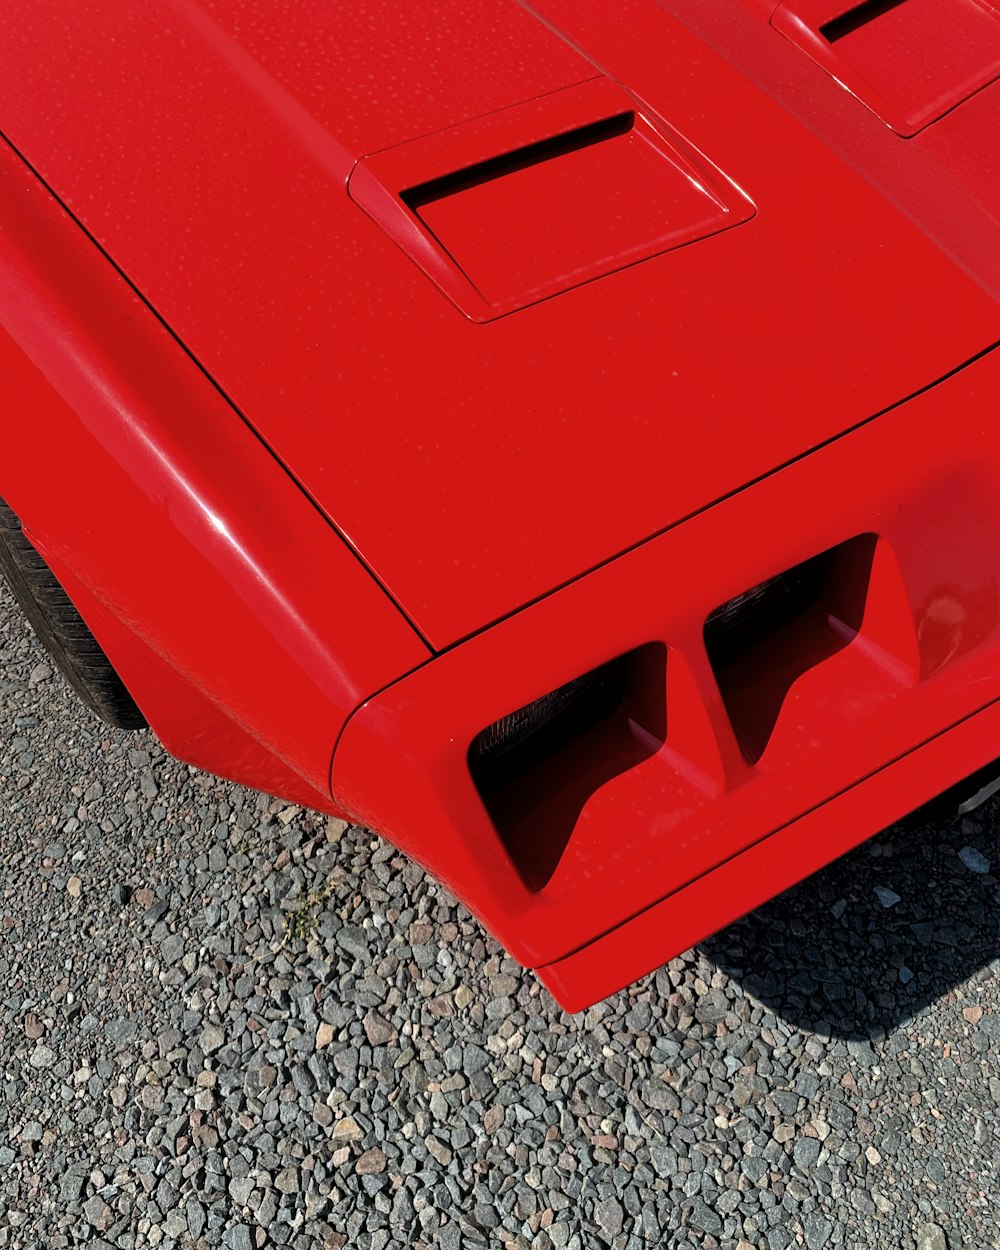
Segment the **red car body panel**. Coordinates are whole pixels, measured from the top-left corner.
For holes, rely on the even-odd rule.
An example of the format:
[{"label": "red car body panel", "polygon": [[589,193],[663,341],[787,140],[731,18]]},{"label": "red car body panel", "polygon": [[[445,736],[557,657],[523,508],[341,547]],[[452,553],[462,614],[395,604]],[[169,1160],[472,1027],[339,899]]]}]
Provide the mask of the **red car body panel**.
[{"label": "red car body panel", "polygon": [[[262,5],[256,19],[241,6],[150,0],[125,14],[114,0],[69,15],[56,0],[17,0],[7,7],[0,61],[0,106],[5,134],[142,293],[361,556],[434,649],[450,645],[894,403],[1000,338],[999,309],[940,247],[762,91],[653,4],[597,8],[580,34],[589,62],[512,2],[489,5],[474,23],[455,0],[409,12],[405,6]],[[461,315],[398,242],[360,212],[344,190],[355,161],[544,95],[556,112],[566,83],[601,74],[604,60],[648,117],[695,149],[756,206],[752,221],[624,268],[481,325]],[[480,42],[442,66],[452,94],[445,109],[428,104],[428,66],[449,33]],[[581,263],[587,262],[588,222],[576,218],[580,187],[570,180],[561,214],[541,226],[581,237]],[[381,71],[355,50],[366,38],[389,63]],[[468,228],[498,233],[489,201]],[[628,136],[619,154],[622,176],[629,175]],[[493,24],[513,23],[507,40],[493,35]],[[338,82],[331,96],[316,91],[316,80]],[[519,70],[508,68],[516,37]],[[613,171],[594,170],[603,188]]]},{"label": "red car body panel", "polygon": [[[947,77],[918,12],[895,80],[870,60],[894,30],[865,19],[863,48],[847,40],[848,4],[626,0],[619,4],[368,5],[172,0],[70,9],[51,0],[12,0],[0,55],[0,373],[7,422],[0,485],[168,748],[195,764],[294,800],[368,821],[433,870],[572,1008],[611,992],[996,756],[993,703],[1000,697],[996,400],[1000,391],[1000,174],[985,156],[1000,123],[1000,89],[983,48],[929,100],[914,94],[925,61]],[[470,747],[486,727],[623,655],[624,694],[612,713],[488,799],[470,767]],[[818,602],[726,665],[706,642],[706,621],[722,604],[822,555]],[[905,0],[893,23],[924,6]]]},{"label": "red car body panel", "polygon": [[[125,675],[135,666],[174,675],[228,720],[237,741],[216,746],[210,763],[219,773],[286,792],[289,768],[317,805],[329,800],[329,761],[338,733],[352,710],[373,690],[426,659],[429,653],[354,555],[160,323],[9,149],[0,147],[0,365],[5,408],[3,491]],[[201,716],[178,715],[156,676],[142,704],[164,740],[208,764],[204,749],[183,749],[182,743],[219,735]],[[280,761],[264,773],[245,767],[246,738],[268,743]]]}]

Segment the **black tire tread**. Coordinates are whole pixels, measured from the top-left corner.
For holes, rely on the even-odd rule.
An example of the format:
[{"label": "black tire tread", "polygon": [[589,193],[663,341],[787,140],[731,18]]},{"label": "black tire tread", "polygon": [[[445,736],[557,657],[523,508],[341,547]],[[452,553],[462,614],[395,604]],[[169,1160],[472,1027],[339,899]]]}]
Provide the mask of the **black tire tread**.
[{"label": "black tire tread", "polygon": [[147,722],[106,655],[49,567],[24,535],[19,518],[6,503],[0,498],[0,568],[35,632],[64,676],[86,705],[103,720],[117,728],[129,730],[146,728]]}]

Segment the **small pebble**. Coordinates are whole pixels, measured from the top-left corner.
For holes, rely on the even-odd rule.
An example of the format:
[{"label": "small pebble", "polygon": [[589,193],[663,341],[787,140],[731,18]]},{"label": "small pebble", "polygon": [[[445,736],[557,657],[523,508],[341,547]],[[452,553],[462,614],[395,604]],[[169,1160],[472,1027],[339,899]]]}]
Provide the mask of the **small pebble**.
[{"label": "small pebble", "polygon": [[959,852],[959,857],[964,866],[970,871],[979,875],[989,874],[991,867],[990,860],[978,850],[970,846],[964,846]]}]

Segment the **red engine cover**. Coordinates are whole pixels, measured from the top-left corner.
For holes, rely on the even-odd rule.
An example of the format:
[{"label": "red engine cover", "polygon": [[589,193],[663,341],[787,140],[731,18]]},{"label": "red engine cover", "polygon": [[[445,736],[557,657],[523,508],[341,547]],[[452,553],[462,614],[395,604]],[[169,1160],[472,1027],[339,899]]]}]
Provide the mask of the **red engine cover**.
[{"label": "red engine cover", "polygon": [[[999,309],[919,226],[752,81],[650,0],[586,8],[550,3],[546,17],[571,29],[572,45],[513,2],[335,5],[326,0],[149,0],[135,7],[108,0],[71,8],[54,0],[9,0],[0,50],[0,116],[7,136],[129,277],[339,528],[428,640],[441,649],[912,394],[1000,337]],[[557,112],[577,83],[608,77],[644,136],[688,183],[672,202],[663,182],[664,230],[642,213],[622,227],[606,207],[619,175],[631,198],[650,168],[591,144],[577,161],[503,186],[532,144],[567,132]],[[415,184],[381,185],[406,229],[371,219],[346,191],[356,161],[368,171],[431,133],[453,148],[428,177],[462,176],[471,161],[505,160],[487,191],[421,214],[402,197]],[[514,219],[522,193],[540,197],[544,237]],[[514,120],[492,148],[470,124],[489,115]],[[693,219],[728,210],[741,225],[715,232]],[[488,243],[494,237],[510,250],[518,272],[497,269]],[[812,63],[762,22],[758,25],[806,67]],[[470,320],[477,292],[493,319]],[[603,120],[584,110],[569,131]],[[681,246],[658,245],[678,225]]]}]

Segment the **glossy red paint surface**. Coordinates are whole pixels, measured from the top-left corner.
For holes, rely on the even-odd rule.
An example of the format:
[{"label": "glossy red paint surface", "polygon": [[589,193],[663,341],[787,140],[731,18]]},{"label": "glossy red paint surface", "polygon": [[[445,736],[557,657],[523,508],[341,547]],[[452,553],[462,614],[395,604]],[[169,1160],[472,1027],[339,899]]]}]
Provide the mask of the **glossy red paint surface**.
[{"label": "glossy red paint surface", "polygon": [[[55,568],[71,584],[81,609],[124,671],[135,674],[130,688],[151,722],[167,743],[216,738],[216,746],[181,751],[251,784],[281,779],[290,768],[311,795],[328,798],[329,758],[341,725],[363,697],[428,655],[381,589],[213,386],[9,149],[0,146],[0,378],[5,413],[2,491]],[[247,736],[281,759],[269,772],[242,764]],[[211,728],[189,702],[205,698],[222,720]],[[168,688],[179,682],[189,688],[179,706]],[[141,673],[131,650],[149,654]]]},{"label": "glossy red paint surface", "polygon": [[[448,646],[873,414],[1000,337],[999,310],[917,226],[745,77],[649,0],[616,6],[547,5],[566,42],[515,6],[490,5],[480,11],[481,41],[464,74],[442,64],[452,86],[447,111],[427,112],[427,76],[443,29],[469,30],[458,0],[441,1],[429,26],[402,6],[335,10],[352,47],[365,32],[392,71],[359,56],[321,68],[333,35],[297,42],[299,22],[330,31],[328,0],[261,9],[254,36],[235,10],[156,0],[123,13],[117,0],[102,0],[70,16],[56,0],[16,0],[7,6],[0,56],[0,112],[4,132],[144,294],[380,579],[433,648]],[[564,88],[598,73],[619,82],[639,113],[720,171],[757,207],[753,221],[617,270],[479,326],[462,315],[402,248],[367,217],[343,190],[354,161],[543,98],[558,111]],[[568,210],[552,228],[581,239],[580,265],[594,262],[593,223]],[[512,11],[523,50],[516,60],[488,31]],[[314,82],[325,73],[338,80],[337,95],[321,105]],[[115,83],[77,101],[79,82]],[[339,128],[335,100],[346,93],[353,102]],[[411,125],[401,124],[399,98],[412,101]],[[789,44],[801,75],[815,67]]]},{"label": "glossy red paint surface", "polygon": [[[335,5],[326,0],[146,0],[138,6],[11,0],[0,54],[0,288],[0,389],[7,418],[0,484],[167,745],[190,762],[300,802],[364,819],[431,868],[572,1008],[613,990],[993,757],[1000,667],[1000,446],[993,417],[1000,387],[1000,178],[992,153],[1000,117],[992,40],[1000,19],[980,0],[909,0],[863,22],[845,4],[629,0],[618,3]],[[609,715],[487,797],[470,772],[469,745],[486,726],[621,655],[623,696]],[[726,661],[706,647],[705,619],[735,595],[824,553],[820,596],[799,616]],[[884,49],[907,49],[879,81]],[[946,9],[948,40],[932,38]]]}]

